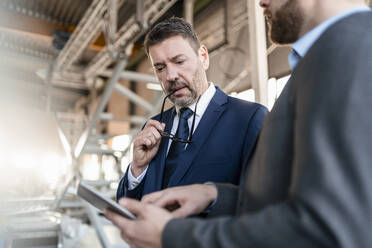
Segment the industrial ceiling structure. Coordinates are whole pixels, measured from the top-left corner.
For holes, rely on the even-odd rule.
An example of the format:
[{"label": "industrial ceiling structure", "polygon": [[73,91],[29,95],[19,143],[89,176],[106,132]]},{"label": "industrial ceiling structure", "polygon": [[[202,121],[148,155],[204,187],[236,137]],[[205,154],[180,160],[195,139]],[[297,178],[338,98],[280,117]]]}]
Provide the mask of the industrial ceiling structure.
[{"label": "industrial ceiling structure", "polygon": [[[24,135],[19,139],[29,147],[42,147],[63,146],[69,160],[70,168],[51,195],[35,194],[25,200],[24,195],[19,199],[11,199],[0,212],[0,222],[2,212],[12,209],[17,218],[10,221],[5,233],[9,234],[3,241],[6,247],[76,247],[76,240],[82,223],[89,223],[95,227],[97,243],[104,247],[126,247],[126,244],[112,245],[103,226],[110,225],[92,207],[78,200],[72,191],[78,179],[83,179],[81,167],[85,154],[97,154],[101,160],[104,155],[112,156],[116,162],[119,175],[124,173],[119,161],[128,157],[130,145],[118,150],[112,147],[112,136],[127,135],[129,142],[149,117],[157,113],[163,98],[159,83],[153,73],[142,46],[144,35],[152,25],[160,20],[173,16],[180,16],[192,23],[201,41],[209,49],[211,62],[207,78],[228,93],[254,89],[257,101],[267,105],[267,80],[272,77],[277,78],[290,74],[286,58],[291,48],[286,47],[276,47],[267,43],[265,23],[257,0],[112,0],[1,0],[0,5],[0,100],[7,106],[4,111],[10,119],[16,113],[15,124],[9,121],[9,127]],[[103,179],[88,182],[98,187],[110,197],[114,197],[113,181]],[[59,139],[61,144],[42,141],[48,137]],[[29,160],[23,157],[22,164],[34,159],[36,154],[31,154]],[[30,170],[24,174],[24,178],[35,173]],[[23,210],[14,210],[22,204]],[[88,243],[86,247],[97,247]],[[78,223],[75,218],[84,221]]]}]

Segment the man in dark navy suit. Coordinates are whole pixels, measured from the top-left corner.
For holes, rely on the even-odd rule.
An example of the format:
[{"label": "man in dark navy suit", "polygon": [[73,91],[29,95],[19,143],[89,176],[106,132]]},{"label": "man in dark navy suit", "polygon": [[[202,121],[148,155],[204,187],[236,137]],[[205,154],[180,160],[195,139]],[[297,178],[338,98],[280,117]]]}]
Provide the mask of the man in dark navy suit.
[{"label": "man in dark navy suit", "polygon": [[212,83],[207,81],[206,72],[209,65],[208,49],[200,43],[190,24],[180,18],[171,18],[157,24],[147,35],[145,41],[145,48],[157,76],[162,86],[164,92],[174,104],[172,108],[148,120],[142,131],[138,133],[134,140],[133,159],[119,185],[117,193],[117,199],[124,196],[139,199],[146,194],[169,187],[208,182],[223,182],[237,185],[244,160],[251,152],[267,111],[262,105],[233,98],[228,96]]}]

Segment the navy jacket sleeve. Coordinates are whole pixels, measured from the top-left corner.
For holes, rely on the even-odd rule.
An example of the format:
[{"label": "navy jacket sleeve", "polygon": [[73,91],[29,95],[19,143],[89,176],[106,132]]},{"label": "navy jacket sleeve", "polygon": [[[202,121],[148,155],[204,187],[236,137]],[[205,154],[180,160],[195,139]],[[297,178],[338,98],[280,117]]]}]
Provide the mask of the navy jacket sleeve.
[{"label": "navy jacket sleeve", "polygon": [[119,199],[123,197],[127,197],[139,200],[141,199],[143,190],[144,184],[146,177],[147,173],[139,185],[132,190],[129,190],[128,187],[128,175],[129,165],[128,168],[125,174],[120,181],[118,187],[116,197],[117,201],[119,201]]}]

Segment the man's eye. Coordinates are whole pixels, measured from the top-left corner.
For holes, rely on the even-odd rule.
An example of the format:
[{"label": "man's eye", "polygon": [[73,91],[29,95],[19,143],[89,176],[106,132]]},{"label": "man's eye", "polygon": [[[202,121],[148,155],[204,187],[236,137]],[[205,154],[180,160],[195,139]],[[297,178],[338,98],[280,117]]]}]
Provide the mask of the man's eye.
[{"label": "man's eye", "polygon": [[155,69],[157,72],[161,72],[164,68],[163,66],[158,66],[160,67],[155,67]]},{"label": "man's eye", "polygon": [[184,60],[180,60],[175,62],[177,63],[175,64],[183,64],[184,62]]}]

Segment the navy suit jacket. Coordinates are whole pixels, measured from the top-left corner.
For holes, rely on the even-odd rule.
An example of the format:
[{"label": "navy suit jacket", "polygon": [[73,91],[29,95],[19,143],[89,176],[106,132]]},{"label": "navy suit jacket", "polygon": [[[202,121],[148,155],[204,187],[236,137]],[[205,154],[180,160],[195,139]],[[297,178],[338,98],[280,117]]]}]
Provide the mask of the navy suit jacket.
[{"label": "navy suit jacket", "polygon": [[[179,156],[181,162],[170,179],[168,187],[208,182],[206,181],[231,183],[237,185],[239,182],[241,167],[245,159],[251,152],[254,145],[267,111],[265,107],[259,104],[245,101],[228,96],[216,86],[216,92],[208,106],[193,135],[193,140]],[[165,163],[169,139],[162,138],[158,153],[150,163],[146,175],[140,184],[134,190],[128,190],[128,170],[121,180],[117,192],[117,199],[124,196],[139,199],[146,194],[161,190]],[[166,122],[166,132],[172,130],[173,119],[176,112],[174,107],[164,112],[163,118]],[[159,120],[159,114],[152,119]]]}]

